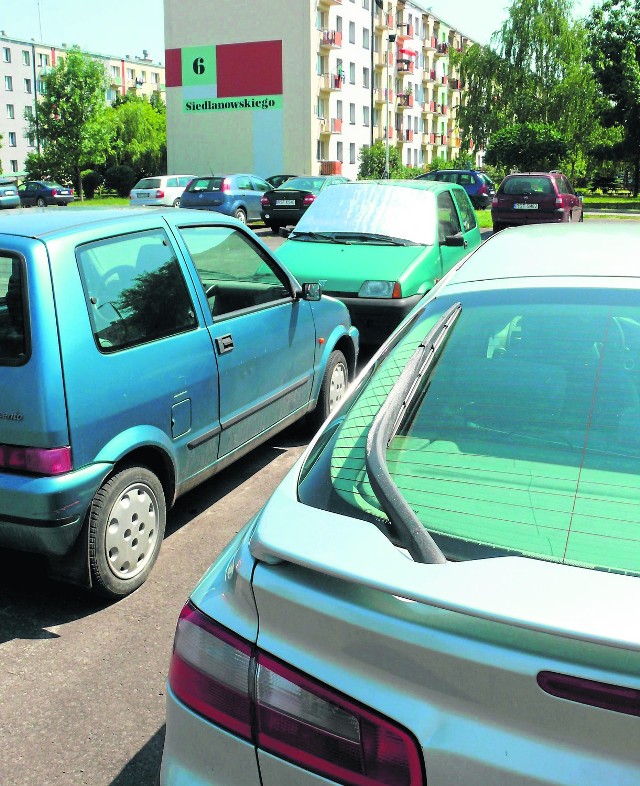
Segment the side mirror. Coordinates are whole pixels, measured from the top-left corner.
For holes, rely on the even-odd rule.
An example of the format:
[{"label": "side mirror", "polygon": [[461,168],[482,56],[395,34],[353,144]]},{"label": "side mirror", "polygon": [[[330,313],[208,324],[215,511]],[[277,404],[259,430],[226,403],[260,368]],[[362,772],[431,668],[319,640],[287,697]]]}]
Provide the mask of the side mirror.
[{"label": "side mirror", "polygon": [[320,283],[304,283],[302,286],[302,299],[307,301],[316,302],[320,300],[322,295],[322,287]]},{"label": "side mirror", "polygon": [[451,235],[446,236],[444,243],[444,245],[451,247],[462,247],[466,246],[466,242],[464,237],[462,233],[458,232],[457,234]]}]

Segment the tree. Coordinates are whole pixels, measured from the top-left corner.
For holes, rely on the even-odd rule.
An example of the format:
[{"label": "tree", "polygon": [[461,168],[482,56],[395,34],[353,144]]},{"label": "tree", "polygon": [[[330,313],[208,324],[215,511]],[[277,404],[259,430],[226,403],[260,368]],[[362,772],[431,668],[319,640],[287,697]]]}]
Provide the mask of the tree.
[{"label": "tree", "polygon": [[107,111],[105,120],[110,126],[114,142],[111,149],[110,160],[111,165],[132,167],[138,178],[166,171],[166,111],[162,102],[153,105],[147,98],[135,96],[124,96],[115,102]]},{"label": "tree", "polygon": [[617,156],[632,162],[634,170],[633,187],[634,196],[638,195],[640,184],[640,54],[637,43],[640,39],[640,0],[604,0],[600,6],[593,9],[587,24],[589,35],[589,58],[597,81],[608,103],[604,116],[604,124],[611,128],[617,125],[622,128],[622,139],[617,148]]},{"label": "tree", "polygon": [[511,125],[495,133],[492,137],[485,158],[487,163],[513,170],[528,171],[547,171],[557,167],[559,162],[566,153],[567,147],[566,143],[555,128],[547,124],[533,123],[525,123]]},{"label": "tree", "polygon": [[42,147],[40,162],[50,163],[58,173],[70,173],[80,198],[83,198],[81,171],[90,165],[104,160],[110,144],[109,127],[102,122],[105,114],[104,97],[106,86],[106,77],[103,65],[93,60],[78,49],[72,49],[60,63],[43,77],[45,89],[32,118],[28,118],[30,135],[37,138]]},{"label": "tree", "polygon": [[[365,146],[361,148],[359,156],[360,161],[358,173],[358,179],[381,179],[385,178],[386,162],[386,147],[384,142],[378,141],[372,146]],[[414,172],[403,165],[400,152],[395,146],[389,145],[389,178],[404,179],[414,176]]]}]

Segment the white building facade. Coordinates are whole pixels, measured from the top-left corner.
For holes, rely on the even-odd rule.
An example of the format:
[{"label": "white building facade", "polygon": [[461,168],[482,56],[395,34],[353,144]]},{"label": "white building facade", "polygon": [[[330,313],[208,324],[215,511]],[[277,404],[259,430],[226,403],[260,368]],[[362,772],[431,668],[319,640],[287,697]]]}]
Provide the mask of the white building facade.
[{"label": "white building facade", "polygon": [[420,0],[383,0],[382,8],[373,0],[219,0],[212,16],[210,0],[193,0],[187,6],[180,0],[165,0],[168,162],[170,171],[192,171],[204,173],[253,172],[264,177],[278,173],[317,174],[340,173],[355,180],[360,149],[380,139],[399,149],[404,164],[423,169],[437,156],[449,160],[457,157],[461,146],[456,111],[464,97],[460,77],[452,64],[451,53],[468,45],[472,41],[433,14]]}]

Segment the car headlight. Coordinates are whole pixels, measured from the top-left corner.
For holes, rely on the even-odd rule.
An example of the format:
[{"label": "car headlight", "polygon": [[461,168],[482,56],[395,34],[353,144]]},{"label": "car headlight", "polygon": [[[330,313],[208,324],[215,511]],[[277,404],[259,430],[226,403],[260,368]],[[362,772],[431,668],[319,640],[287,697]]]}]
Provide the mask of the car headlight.
[{"label": "car headlight", "polygon": [[358,293],[358,297],[381,298],[397,298],[401,296],[400,286],[398,282],[388,281],[369,280],[363,283]]}]

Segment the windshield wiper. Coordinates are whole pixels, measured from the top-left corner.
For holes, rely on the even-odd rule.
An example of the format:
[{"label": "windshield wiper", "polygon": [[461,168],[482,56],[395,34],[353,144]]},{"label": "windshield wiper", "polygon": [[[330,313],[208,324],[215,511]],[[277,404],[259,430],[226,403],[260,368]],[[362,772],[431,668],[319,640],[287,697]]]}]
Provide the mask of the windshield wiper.
[{"label": "windshield wiper", "polygon": [[310,231],[303,231],[299,232],[293,232],[290,234],[288,239],[293,240],[302,240],[300,239],[324,242],[330,242],[344,244],[344,241],[336,239],[332,234]]},{"label": "windshield wiper", "polygon": [[335,237],[343,240],[347,240],[351,242],[368,243],[383,243],[392,245],[409,246],[420,245],[419,243],[398,237],[383,234],[363,232],[336,232]]},{"label": "windshield wiper", "polygon": [[414,353],[380,409],[367,436],[366,451],[366,469],[372,489],[394,528],[402,544],[416,561],[427,563],[446,563],[446,558],[407,502],[388,471],[386,460],[387,448],[414,396],[439,358],[447,338],[462,310],[461,303],[456,303],[441,318],[425,337]]}]

